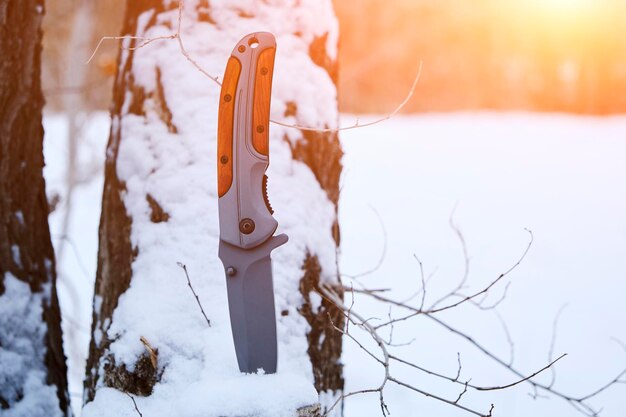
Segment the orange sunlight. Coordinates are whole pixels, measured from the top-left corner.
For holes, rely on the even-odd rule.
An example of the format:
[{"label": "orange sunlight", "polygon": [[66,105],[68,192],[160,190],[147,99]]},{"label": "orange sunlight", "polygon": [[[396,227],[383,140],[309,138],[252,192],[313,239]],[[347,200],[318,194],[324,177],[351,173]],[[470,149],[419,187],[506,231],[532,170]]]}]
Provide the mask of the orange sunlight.
[{"label": "orange sunlight", "polygon": [[587,8],[592,6],[598,3],[602,3],[601,1],[585,0],[535,0],[535,2],[539,7],[543,7],[550,11],[554,11],[562,13],[575,13],[583,11]]},{"label": "orange sunlight", "polygon": [[442,111],[476,109],[519,110],[597,114],[620,113],[626,111],[626,95],[619,93],[626,88],[626,39],[623,35],[626,24],[626,0],[478,0],[470,2],[455,0],[392,0],[383,4],[378,0],[362,0],[362,6],[355,9],[351,0],[336,0],[337,9],[342,28],[340,59],[341,108],[345,111],[380,113],[396,105],[402,98],[415,75],[417,61],[423,61],[424,68],[417,90],[420,99],[407,104],[406,111]]}]

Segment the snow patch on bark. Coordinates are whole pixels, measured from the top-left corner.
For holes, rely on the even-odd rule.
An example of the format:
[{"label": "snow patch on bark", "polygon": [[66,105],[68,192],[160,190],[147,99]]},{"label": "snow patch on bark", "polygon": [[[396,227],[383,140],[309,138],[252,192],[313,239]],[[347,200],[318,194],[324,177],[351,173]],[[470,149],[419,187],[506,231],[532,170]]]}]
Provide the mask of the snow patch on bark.
[{"label": "snow patch on bark", "polygon": [[43,286],[43,292],[33,293],[28,284],[19,280],[10,273],[5,273],[4,278],[5,292],[0,298],[0,401],[2,401],[2,417],[62,417],[56,387],[46,383],[47,375],[44,359],[46,351],[44,340],[46,332],[46,327],[42,316],[44,303],[49,297],[50,286]]},{"label": "snow patch on bark", "polygon": [[21,262],[21,258],[20,249],[18,245],[14,244],[11,247],[11,249],[13,261],[18,267],[22,266]]}]

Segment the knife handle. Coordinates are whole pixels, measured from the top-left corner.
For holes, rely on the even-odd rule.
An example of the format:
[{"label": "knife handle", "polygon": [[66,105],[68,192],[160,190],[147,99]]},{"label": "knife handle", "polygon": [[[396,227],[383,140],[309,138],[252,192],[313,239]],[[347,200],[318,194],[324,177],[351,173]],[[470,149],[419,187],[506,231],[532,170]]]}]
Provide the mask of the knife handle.
[{"label": "knife handle", "polygon": [[241,64],[238,59],[234,57],[230,57],[224,75],[221,92],[218,121],[218,151],[217,155],[218,179],[218,195],[221,197],[228,192],[232,184],[233,178],[233,131],[235,104],[235,97],[238,83],[241,72]]},{"label": "knife handle", "polygon": [[276,48],[275,36],[267,32],[256,32],[244,36],[235,46],[227,63],[220,96],[220,103],[218,127],[218,197],[220,230],[220,240],[243,249],[251,249],[266,241],[277,229],[278,223],[274,217],[268,200],[265,174],[269,164],[269,124],[272,81]]},{"label": "knife handle", "polygon": [[255,150],[260,154],[265,156],[269,156],[269,122],[270,104],[275,52],[276,48],[268,48],[261,52],[256,64],[255,75],[254,96],[253,100],[252,143]]}]

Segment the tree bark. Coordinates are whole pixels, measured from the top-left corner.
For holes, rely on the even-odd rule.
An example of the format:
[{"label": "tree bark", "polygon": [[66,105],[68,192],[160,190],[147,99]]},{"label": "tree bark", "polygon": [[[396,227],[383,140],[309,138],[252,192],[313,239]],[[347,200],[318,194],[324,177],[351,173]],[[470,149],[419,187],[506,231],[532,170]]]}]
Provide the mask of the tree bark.
[{"label": "tree bark", "polygon": [[[180,54],[177,40],[159,40],[136,50],[141,41],[125,40],[119,55],[112,111],[112,125],[107,152],[92,333],[85,383],[86,417],[102,412],[106,400],[129,401],[105,388],[136,396],[139,408],[160,413],[156,391],[166,392],[176,371],[174,363],[183,355],[210,356],[195,365],[200,373],[220,375],[218,370],[205,369],[213,356],[223,354],[183,340],[195,332],[208,343],[232,345],[226,307],[225,278],[217,253],[217,199],[215,174],[218,87]],[[337,265],[339,234],[337,216],[342,150],[336,133],[309,132],[272,125],[271,130],[270,199],[282,228],[290,236],[289,249],[273,253],[279,341],[279,381],[287,371],[306,379],[322,397],[321,406],[310,402],[293,409],[293,415],[313,417],[319,415],[341,395],[344,385],[341,360],[342,338],[333,326],[343,326],[343,313],[316,294],[321,283],[341,289]],[[221,77],[231,48],[243,35],[258,30],[268,30],[276,34],[278,47],[272,106],[272,118],[324,128],[337,126],[337,25],[330,1],[276,2],[251,2],[247,9],[231,4],[212,5],[206,0],[186,1],[181,36],[192,57],[208,72]],[[178,2],[128,1],[122,35],[149,37],[176,33]],[[200,313],[188,291],[183,273],[176,265],[177,260],[189,266],[191,278],[212,324],[210,328],[197,317]],[[145,304],[145,299],[162,299],[166,291],[169,316]],[[182,336],[174,340],[164,328],[184,309],[175,326]],[[140,305],[146,320],[140,323],[131,320]],[[225,359],[230,369],[237,368],[233,352]],[[273,412],[258,406],[254,415],[269,416]],[[141,348],[140,335],[149,341],[152,351]],[[235,411],[221,410],[214,415],[239,415]],[[218,395],[207,386],[206,396]],[[288,382],[276,388],[290,390]],[[153,232],[159,236],[156,249]],[[162,320],[159,328],[151,321]],[[180,407],[178,416],[186,415]]]},{"label": "tree bark", "polygon": [[42,110],[44,103],[40,82],[41,66],[41,26],[44,10],[43,0],[0,0],[0,119],[0,410],[10,416],[48,417],[47,416],[70,416],[65,357],[63,353],[59,306],[56,293],[56,278],[54,254],[47,220],[48,211],[43,174],[43,141]]}]

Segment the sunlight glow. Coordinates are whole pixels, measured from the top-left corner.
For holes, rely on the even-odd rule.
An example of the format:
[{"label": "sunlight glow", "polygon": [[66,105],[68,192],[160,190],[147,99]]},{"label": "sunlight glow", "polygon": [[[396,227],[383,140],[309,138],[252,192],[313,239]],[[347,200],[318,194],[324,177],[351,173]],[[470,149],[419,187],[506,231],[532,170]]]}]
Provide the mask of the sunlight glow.
[{"label": "sunlight glow", "polygon": [[564,14],[579,13],[589,9],[589,7],[594,5],[594,0],[537,0],[536,2],[538,6],[542,7],[551,12]]}]

